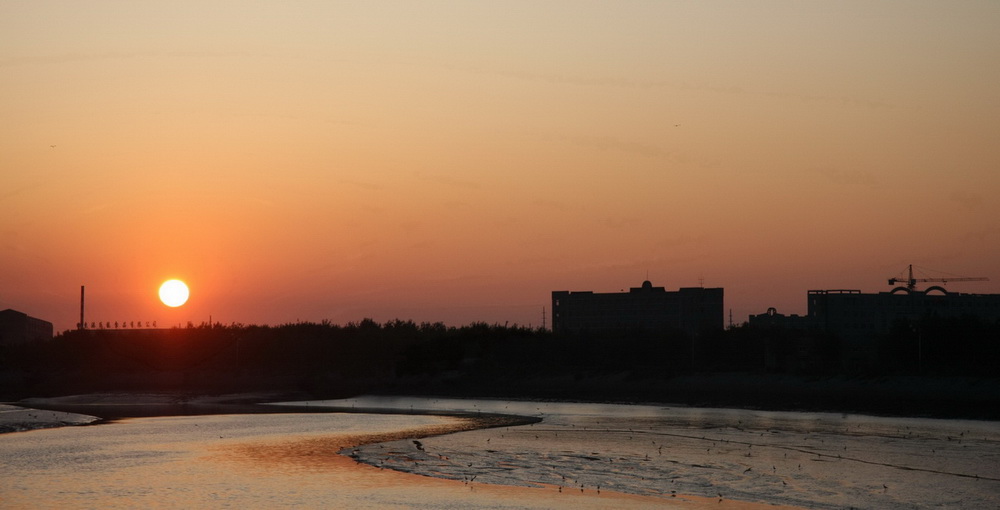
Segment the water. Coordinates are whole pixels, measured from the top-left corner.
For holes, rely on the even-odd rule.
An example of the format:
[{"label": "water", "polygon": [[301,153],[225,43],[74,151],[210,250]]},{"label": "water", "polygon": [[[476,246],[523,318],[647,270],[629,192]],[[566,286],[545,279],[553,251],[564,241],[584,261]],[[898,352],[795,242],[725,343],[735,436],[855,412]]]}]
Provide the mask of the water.
[{"label": "water", "polygon": [[566,491],[611,491],[665,497],[682,494],[816,508],[1000,508],[1000,428],[996,422],[879,417],[837,414],[560,403],[367,398],[328,403],[341,406],[456,409],[477,412],[508,412],[541,417],[544,421],[528,426],[476,431],[420,440],[422,449],[405,440],[359,448],[358,457],[368,464],[432,476],[518,486],[553,486]]},{"label": "water", "polygon": [[385,415],[282,414],[278,415],[235,415],[130,419],[106,425],[41,430],[0,435],[0,500],[3,508],[33,508],[218,507],[231,505],[274,506],[293,502],[310,504],[310,496],[294,498],[295,489],[309,483],[312,476],[351,462],[336,452],[350,443],[350,437],[446,424],[450,420],[431,417],[404,417]]},{"label": "water", "polygon": [[454,481],[421,477],[358,463],[338,451],[361,442],[424,435],[467,426],[467,419],[430,416],[328,413],[316,414],[283,413],[122,419],[110,424],[0,434],[0,508],[244,508],[373,508],[380,509],[425,508],[499,509],[514,508],[647,508],[659,506],[659,500],[608,495],[600,498],[588,495],[556,499],[557,492],[538,489],[518,489],[482,484],[467,485]]},{"label": "water", "polygon": [[431,437],[424,435],[468,426],[463,418],[416,415],[328,413],[239,414],[125,419],[111,424],[0,434],[0,508],[284,508],[622,508],[679,507],[746,508],[746,502],[813,508],[1000,508],[1000,428],[996,422],[887,418],[835,414],[471,400],[365,398],[304,404],[345,409],[460,410],[472,413],[509,413],[543,418],[535,425],[484,429]]}]

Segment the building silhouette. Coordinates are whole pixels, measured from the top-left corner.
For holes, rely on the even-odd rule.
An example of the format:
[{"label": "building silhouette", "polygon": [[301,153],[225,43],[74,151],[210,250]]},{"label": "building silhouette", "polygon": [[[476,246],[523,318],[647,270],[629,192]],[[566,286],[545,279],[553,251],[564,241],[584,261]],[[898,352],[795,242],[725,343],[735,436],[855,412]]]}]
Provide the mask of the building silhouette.
[{"label": "building silhouette", "polygon": [[950,292],[936,285],[923,291],[900,286],[888,292],[863,293],[859,290],[836,289],[832,290],[810,290],[807,294],[807,315],[781,315],[773,308],[762,314],[749,316],[748,325],[759,328],[773,328],[820,332],[834,336],[840,340],[841,363],[846,367],[868,367],[877,360],[880,339],[900,327],[917,329],[922,321],[934,318],[978,320],[990,324],[1000,324],[1000,294],[973,294]]},{"label": "building silhouette", "polygon": [[970,294],[949,292],[941,287],[932,287],[924,291],[907,289],[900,287],[888,292],[881,292],[874,294],[865,294],[857,290],[813,290],[808,293],[808,315],[823,329],[849,337],[871,333],[887,333],[898,320],[913,322],[926,317],[935,316],[945,318],[975,317],[986,322],[997,322],[1000,318],[1000,294]]},{"label": "building silhouette", "polygon": [[724,329],[723,288],[681,288],[676,291],[668,291],[663,287],[654,287],[648,279],[639,287],[630,288],[629,292],[611,293],[596,293],[592,291],[552,291],[552,328],[554,332],[603,332],[631,330],[636,331],[682,331],[693,336],[709,331]]},{"label": "building silhouette", "polygon": [[53,339],[53,326],[50,322],[31,317],[24,313],[10,309],[0,311],[0,345],[13,345],[36,341]]}]

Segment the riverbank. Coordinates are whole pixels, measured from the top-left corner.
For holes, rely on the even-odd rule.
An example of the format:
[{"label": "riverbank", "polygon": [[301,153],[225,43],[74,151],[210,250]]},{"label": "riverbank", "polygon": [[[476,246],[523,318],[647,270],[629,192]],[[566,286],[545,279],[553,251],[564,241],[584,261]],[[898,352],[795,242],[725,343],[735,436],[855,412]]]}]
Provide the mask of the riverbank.
[{"label": "riverbank", "polygon": [[[467,412],[459,410],[372,407],[367,409],[357,407],[315,406],[288,401],[304,395],[284,393],[257,393],[214,395],[193,395],[162,393],[99,393],[47,398],[29,398],[10,404],[0,404],[0,433],[24,431],[65,426],[97,424],[132,418],[153,417],[254,414],[327,413],[387,414],[429,416],[445,416],[468,420],[468,429],[523,425],[538,422],[538,418],[496,413]],[[284,401],[282,405],[269,404]]]},{"label": "riverbank", "polygon": [[[578,379],[561,377],[504,380],[500,382],[439,378],[415,380],[373,388],[372,394],[429,397],[486,398],[497,400],[519,400],[664,405],[709,408],[728,408],[775,411],[848,413],[877,416],[920,417],[1000,421],[1000,379],[905,377],[811,377],[776,374],[713,373],[682,375],[662,380],[634,379],[625,374]],[[312,392],[255,392],[212,394],[176,391],[155,393],[96,393],[45,398],[27,398],[5,403],[7,408],[0,408],[0,433],[32,429],[84,424],[126,417],[262,412],[260,405],[267,402],[318,400],[344,397]],[[324,410],[303,408],[304,412],[362,411],[358,409]],[[402,414],[421,410],[399,409]],[[286,407],[281,412],[295,411]],[[374,408],[371,412],[386,412]]]},{"label": "riverbank", "polygon": [[886,376],[880,377],[822,376],[746,373],[712,373],[679,375],[664,379],[635,378],[629,372],[584,378],[560,377],[542,377],[501,380],[450,379],[442,378],[416,380],[389,386],[376,393],[388,395],[441,396],[460,398],[483,398],[521,400],[606,402],[717,408],[731,408],[782,411],[849,413],[879,416],[920,417],[1000,421],[1000,378]]},{"label": "riverbank", "polygon": [[[439,325],[394,321],[384,324],[365,321],[345,326],[301,323],[278,326],[219,326],[157,330],[82,330],[69,332],[51,341],[4,347],[0,357],[0,400],[99,392],[172,392],[197,395],[273,391],[307,394],[305,398],[343,398],[361,394],[416,395],[578,401],[667,403],[693,406],[863,413],[880,415],[1000,419],[1000,379],[993,374],[995,348],[980,352],[967,347],[971,340],[953,331],[935,346],[957,345],[949,353],[915,366],[883,349],[880,363],[866,368],[841,366],[836,350],[817,352],[833,358],[810,358],[798,342],[774,346],[773,331],[738,327],[692,342],[682,336],[554,334],[543,330],[480,324],[451,328]],[[806,356],[791,365],[778,363],[768,354]],[[976,344],[984,348],[995,344],[996,336],[977,337]]]},{"label": "riverbank", "polygon": [[85,425],[100,421],[99,417],[82,414],[48,410],[19,406],[0,404],[0,434],[66,426]]},{"label": "riverbank", "polygon": [[[707,408],[727,408],[774,411],[847,413],[885,416],[1000,421],[1000,378],[987,378],[802,376],[777,374],[709,373],[676,376],[660,380],[635,379],[626,374],[598,376],[580,379],[561,377],[479,381],[447,378],[416,379],[373,388],[371,394],[506,400],[665,405]],[[28,398],[4,403],[17,408],[0,409],[0,432],[82,424],[127,417],[261,412],[261,403],[332,399],[344,396],[302,391],[264,391],[216,394],[177,391],[154,393],[129,392],[96,393],[45,398]],[[358,409],[324,410],[303,408],[304,412],[362,411]],[[402,413],[422,411],[399,408]],[[31,409],[49,411],[42,414]],[[286,407],[281,412],[295,411]],[[371,412],[386,412],[374,408]]]}]

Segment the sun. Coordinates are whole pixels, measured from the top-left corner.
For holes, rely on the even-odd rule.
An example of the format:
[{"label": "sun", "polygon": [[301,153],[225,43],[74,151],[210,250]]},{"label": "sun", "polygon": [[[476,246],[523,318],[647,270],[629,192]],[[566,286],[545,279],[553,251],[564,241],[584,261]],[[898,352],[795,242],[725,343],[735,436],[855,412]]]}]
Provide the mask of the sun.
[{"label": "sun", "polygon": [[159,289],[159,298],[164,304],[170,307],[178,307],[186,303],[189,297],[189,290],[186,284],[182,280],[173,279],[164,282]]}]

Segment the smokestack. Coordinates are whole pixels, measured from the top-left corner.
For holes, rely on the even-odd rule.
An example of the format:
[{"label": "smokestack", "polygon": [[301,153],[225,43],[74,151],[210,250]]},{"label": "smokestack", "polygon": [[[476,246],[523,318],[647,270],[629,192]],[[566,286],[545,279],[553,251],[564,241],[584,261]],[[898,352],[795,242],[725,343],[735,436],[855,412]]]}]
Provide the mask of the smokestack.
[{"label": "smokestack", "polygon": [[79,329],[86,329],[85,323],[84,310],[84,301],[85,293],[84,295],[85,287],[81,285],[80,309],[80,322]]}]

